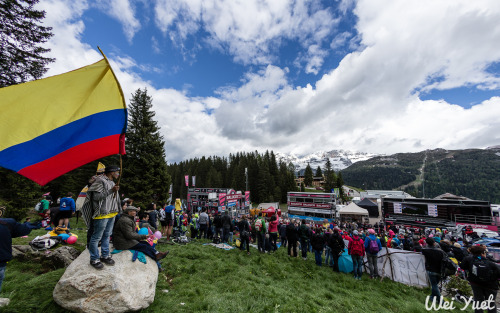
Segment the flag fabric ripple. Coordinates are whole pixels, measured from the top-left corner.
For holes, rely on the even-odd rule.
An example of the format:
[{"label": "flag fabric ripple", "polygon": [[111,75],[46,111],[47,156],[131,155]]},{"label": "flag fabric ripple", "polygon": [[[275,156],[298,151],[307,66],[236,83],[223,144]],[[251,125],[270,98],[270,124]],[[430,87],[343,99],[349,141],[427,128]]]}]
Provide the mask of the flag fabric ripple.
[{"label": "flag fabric ripple", "polygon": [[106,58],[88,66],[63,74],[0,89],[0,166],[14,171],[42,185],[80,166],[100,158],[114,154],[125,154],[125,134],[127,123],[127,110],[122,90]]}]

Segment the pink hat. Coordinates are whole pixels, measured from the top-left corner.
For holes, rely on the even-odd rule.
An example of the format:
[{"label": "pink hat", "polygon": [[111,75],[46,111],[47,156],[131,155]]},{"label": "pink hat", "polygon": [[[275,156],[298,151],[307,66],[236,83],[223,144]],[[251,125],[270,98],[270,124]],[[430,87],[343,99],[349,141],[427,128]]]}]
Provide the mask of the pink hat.
[{"label": "pink hat", "polygon": [[368,229],[368,233],[371,234],[375,234],[375,230],[373,229]]}]

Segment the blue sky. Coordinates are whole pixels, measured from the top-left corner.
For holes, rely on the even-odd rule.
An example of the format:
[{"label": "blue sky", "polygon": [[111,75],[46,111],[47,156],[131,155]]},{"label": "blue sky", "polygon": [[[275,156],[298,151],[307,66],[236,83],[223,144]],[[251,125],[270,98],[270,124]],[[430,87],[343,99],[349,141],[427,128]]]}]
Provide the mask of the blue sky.
[{"label": "blue sky", "polygon": [[152,97],[157,119],[166,143],[167,160],[174,161],[205,155],[227,155],[232,152],[271,149],[278,152],[302,155],[323,150],[341,149],[386,154],[441,148],[453,149],[482,148],[500,144],[500,37],[500,3],[494,0],[469,1],[463,0],[433,1],[429,0],[397,1],[383,0],[277,1],[198,0],[194,1],[140,0],[86,1],[43,0],[38,7],[47,11],[46,24],[53,27],[54,37],[47,44],[56,60],[46,75],[59,74],[95,62],[101,58],[96,47],[100,46],[109,58],[127,97],[138,88],[147,88]]}]

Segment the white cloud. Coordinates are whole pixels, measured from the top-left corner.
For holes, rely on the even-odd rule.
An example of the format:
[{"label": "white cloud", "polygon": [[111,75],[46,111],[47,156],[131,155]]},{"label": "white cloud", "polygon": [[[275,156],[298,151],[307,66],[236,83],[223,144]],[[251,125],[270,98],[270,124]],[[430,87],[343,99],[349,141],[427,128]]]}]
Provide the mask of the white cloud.
[{"label": "white cloud", "polygon": [[[108,56],[128,99],[137,88],[148,88],[166,143],[168,161],[177,161],[201,155],[226,155],[231,152],[267,149],[300,154],[314,151],[338,148],[381,153],[419,151],[429,148],[464,148],[497,145],[500,139],[500,96],[487,99],[468,109],[442,101],[421,101],[414,89],[449,88],[468,86],[499,89],[499,77],[485,71],[487,65],[500,59],[500,1],[435,1],[425,0],[405,1],[361,0],[355,4],[354,12],[357,16],[356,35],[352,40],[350,34],[340,35],[332,43],[332,49],[350,39],[358,49],[343,58],[339,65],[317,81],[302,87],[292,86],[288,70],[271,65],[249,70],[238,85],[231,87],[221,86],[214,97],[190,97],[187,92],[170,89],[157,89],[134,71],[144,68],[143,62],[122,54]],[[156,8],[157,23],[168,34],[174,26],[175,39],[181,41],[204,25],[217,49],[229,49],[239,61],[264,63],[272,58],[271,50],[283,40],[298,37],[308,44],[301,53],[309,56],[309,71],[319,70],[323,51],[318,42],[326,39],[321,33],[322,28],[336,23],[331,17],[327,22],[309,21],[315,10],[300,0],[289,6],[280,1],[262,2],[172,1],[159,3]],[[48,45],[53,49],[50,56],[58,58],[48,73],[57,74],[97,61],[101,56],[81,39],[85,25],[82,18],[89,5],[85,2],[76,3],[48,0],[38,5],[47,11],[46,24],[54,27],[54,37]],[[349,1],[343,1],[347,7],[353,4]]]},{"label": "white cloud", "polygon": [[117,20],[122,24],[123,30],[126,37],[129,43],[132,43],[133,38],[136,33],[141,27],[140,23],[135,16],[135,8],[129,0],[115,0],[107,1],[101,0],[97,2],[97,6],[105,13]]},{"label": "white cloud", "polygon": [[[304,48],[314,45],[318,47],[306,53],[302,61],[306,63],[307,71],[317,73],[317,67],[322,64],[323,58],[328,52],[321,47],[331,33],[335,31],[335,27],[338,22],[329,8],[322,8],[318,1],[273,1],[245,1],[223,0],[189,1],[177,1],[159,0],[156,5],[156,23],[163,32],[169,35],[173,42],[182,48],[188,36],[193,35],[202,29],[210,35],[204,41],[216,49],[226,51],[233,56],[235,61],[245,64],[270,64],[276,57],[276,52],[284,40],[294,40],[298,39]],[[312,63],[307,62],[308,58],[314,59]]]}]

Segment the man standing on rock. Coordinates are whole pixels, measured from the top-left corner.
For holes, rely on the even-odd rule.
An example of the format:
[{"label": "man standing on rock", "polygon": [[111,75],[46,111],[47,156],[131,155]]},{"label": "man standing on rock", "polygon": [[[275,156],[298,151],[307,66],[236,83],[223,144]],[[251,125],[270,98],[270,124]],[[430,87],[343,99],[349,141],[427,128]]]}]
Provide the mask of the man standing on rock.
[{"label": "man standing on rock", "polygon": [[[105,266],[101,263],[108,265],[114,265],[115,261],[111,259],[109,244],[110,237],[112,233],[115,217],[121,210],[119,193],[118,195],[119,186],[115,184],[113,180],[119,177],[120,168],[115,165],[106,167],[104,176],[99,176],[86,193],[90,194],[91,204],[92,220],[90,221],[93,225],[93,232],[89,243],[90,263],[95,269],[101,269]],[[101,240],[101,256],[99,253],[98,244]]]},{"label": "man standing on rock", "polygon": [[32,228],[25,224],[17,223],[14,219],[10,218],[0,218],[0,291],[1,293],[2,284],[5,274],[6,266],[7,262],[12,259],[12,238],[24,236],[30,233]]}]

